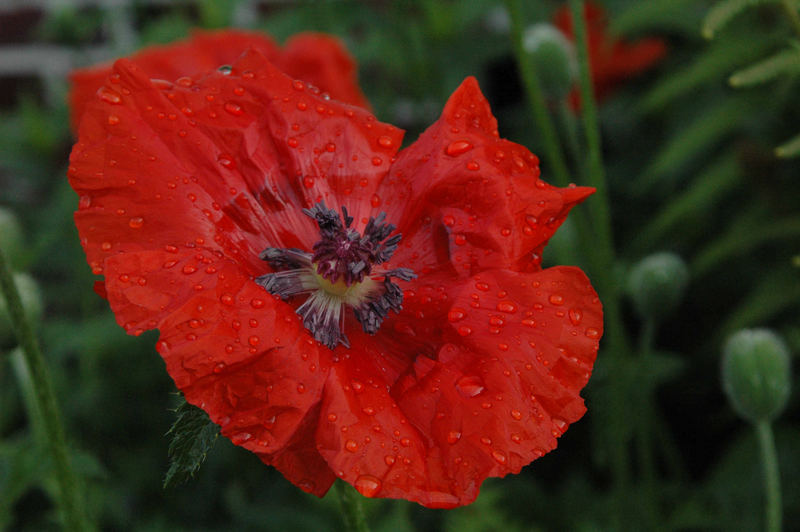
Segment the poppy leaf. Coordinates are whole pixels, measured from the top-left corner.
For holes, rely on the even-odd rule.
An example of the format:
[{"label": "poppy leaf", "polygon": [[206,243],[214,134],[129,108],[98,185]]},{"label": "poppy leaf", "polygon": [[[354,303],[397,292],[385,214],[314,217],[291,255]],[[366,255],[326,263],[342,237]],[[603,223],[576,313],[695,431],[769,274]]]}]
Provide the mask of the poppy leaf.
[{"label": "poppy leaf", "polygon": [[211,422],[207,414],[201,409],[188,403],[183,398],[180,405],[174,410],[178,416],[166,436],[173,436],[168,449],[170,460],[170,466],[164,478],[163,487],[167,488],[176,486],[187,481],[196,474],[215,442],[220,430],[219,426]]}]

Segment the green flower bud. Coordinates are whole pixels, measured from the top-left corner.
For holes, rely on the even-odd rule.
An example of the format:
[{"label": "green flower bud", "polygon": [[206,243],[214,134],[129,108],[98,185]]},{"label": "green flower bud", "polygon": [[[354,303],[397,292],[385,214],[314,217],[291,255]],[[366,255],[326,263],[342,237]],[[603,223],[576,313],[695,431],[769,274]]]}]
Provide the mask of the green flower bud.
[{"label": "green flower bud", "polygon": [[[43,311],[43,303],[40,290],[37,283],[31,276],[26,273],[13,273],[14,283],[20,295],[25,313],[34,326],[41,319]],[[0,345],[7,345],[13,343],[15,335],[6,300],[1,291],[0,294]]]},{"label": "green flower bud", "polygon": [[638,314],[645,319],[653,319],[659,321],[669,315],[678,305],[682,299],[689,280],[688,270],[683,260],[673,253],[663,252],[648,256],[635,265],[629,274],[627,288],[630,297]]},{"label": "green flower bud", "polygon": [[730,337],[724,346],[722,364],[722,377],[723,387],[734,409],[740,415],[751,422],[770,421],[778,417],[785,407],[790,394],[790,360],[787,345],[773,332],[766,329],[740,330]]},{"label": "green flower bud", "polygon": [[0,207],[0,248],[9,262],[14,267],[19,267],[21,262],[21,257],[23,237],[21,226],[17,217],[10,209]]},{"label": "green flower bud", "polygon": [[561,31],[549,24],[542,23],[530,26],[525,30],[522,39],[523,47],[532,61],[546,97],[556,100],[564,99],[573,88],[578,72],[577,60],[573,44]]}]

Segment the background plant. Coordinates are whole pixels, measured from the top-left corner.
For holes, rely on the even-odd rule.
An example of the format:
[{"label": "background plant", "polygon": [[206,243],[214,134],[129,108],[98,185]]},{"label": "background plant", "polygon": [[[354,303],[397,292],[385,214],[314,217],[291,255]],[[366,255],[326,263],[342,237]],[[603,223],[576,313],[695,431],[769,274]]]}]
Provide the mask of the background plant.
[{"label": "background plant", "polygon": [[[487,483],[475,505],[449,512],[426,510],[406,502],[364,501],[373,530],[518,530],[609,529],[626,517],[630,528],[749,530],[761,528],[763,505],[756,437],[727,404],[719,379],[720,350],[725,339],[740,328],[769,326],[784,339],[791,354],[800,353],[800,212],[797,150],[793,147],[799,120],[796,1],[608,0],[612,30],[628,38],[656,34],[668,40],[669,54],[655,69],[627,82],[597,108],[615,258],[603,275],[619,290],[621,351],[603,350],[589,388],[588,416],[559,441],[559,448],[516,476]],[[175,418],[175,390],[152,346],[156,339],[127,337],[91,288],[92,280],[70,220],[77,201],[64,178],[70,142],[62,76],[54,75],[4,90],[0,126],[0,202],[21,220],[21,242],[10,259],[17,271],[31,273],[41,287],[45,313],[37,328],[66,424],[74,468],[86,483],[90,516],[101,528],[129,530],[340,529],[338,501],[306,496],[250,455],[220,438],[194,480],[162,491],[161,484],[169,466],[167,432]],[[89,3],[46,11],[22,39],[70,50],[72,61],[88,63],[100,42],[108,57],[181,37],[193,26],[215,27],[246,23],[282,39],[305,29],[339,34],[359,61],[361,83],[379,118],[407,128],[410,141],[433,119],[449,94],[466,75],[477,75],[498,117],[501,135],[531,147],[541,158],[544,179],[558,181],[545,136],[531,116],[520,73],[506,3],[489,1],[421,1],[358,3],[187,2],[176,4],[129,3],[115,10]],[[4,337],[0,362],[0,526],[14,531],[55,528],[54,477],[35,439],[38,415],[26,402],[26,383],[15,368],[14,339]],[[688,266],[688,286],[674,309],[652,326],[621,290],[635,266],[645,257],[666,250],[682,258]],[[774,425],[787,529],[800,519],[800,412],[797,392]],[[588,149],[579,115],[563,113],[552,101],[545,110],[552,119],[569,180],[587,185]],[[562,228],[544,260],[563,255],[597,275],[579,223]],[[547,21],[560,2],[522,2],[516,23],[523,27]],[[595,197],[579,208],[591,217],[602,198]],[[618,471],[613,457],[621,451],[628,471]]]}]

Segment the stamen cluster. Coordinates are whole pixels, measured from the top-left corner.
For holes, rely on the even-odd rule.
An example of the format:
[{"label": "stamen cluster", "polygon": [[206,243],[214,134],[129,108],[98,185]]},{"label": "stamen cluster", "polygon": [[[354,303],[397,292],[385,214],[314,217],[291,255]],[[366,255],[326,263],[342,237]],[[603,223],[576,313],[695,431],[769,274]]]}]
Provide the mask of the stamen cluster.
[{"label": "stamen cluster", "polygon": [[385,213],[368,220],[363,235],[351,227],[353,220],[343,205],[341,219],[337,212],[321,202],[302,212],[317,222],[321,238],[313,247],[314,255],[295,248],[267,248],[259,255],[276,271],[256,278],[256,282],[269,292],[286,300],[303,293],[311,294],[295,312],[303,318],[303,324],[318,340],[332,350],[340,343],[349,348],[349,342],[344,332],[344,305],[352,307],[355,316],[365,333],[375,334],[390,311],[399,312],[402,308],[403,292],[391,278],[409,281],[417,277],[412,270],[403,267],[377,273],[372,277],[373,267],[389,260],[399,245],[402,235],[389,236],[396,226],[385,222]]}]

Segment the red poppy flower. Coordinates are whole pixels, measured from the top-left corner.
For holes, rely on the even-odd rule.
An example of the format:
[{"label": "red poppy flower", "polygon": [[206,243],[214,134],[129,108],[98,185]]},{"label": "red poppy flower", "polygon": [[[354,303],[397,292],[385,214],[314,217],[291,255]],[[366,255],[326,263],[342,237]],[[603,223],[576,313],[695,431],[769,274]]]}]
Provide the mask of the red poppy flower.
[{"label": "red poppy flower", "polygon": [[[663,40],[655,38],[642,39],[632,44],[627,43],[612,36],[607,29],[608,24],[605,10],[598,4],[586,2],[584,8],[587,31],[587,43],[595,96],[600,101],[609,95],[615,86],[634,75],[650,67],[660,60],[666,54],[666,46]],[[553,22],[569,39],[575,40],[570,8],[565,4],[555,12]],[[576,104],[580,95],[575,90],[570,99]]]},{"label": "red poppy flower", "polygon": [[[367,108],[369,104],[358,85],[356,64],[339,40],[329,35],[310,33],[295,34],[282,49],[266,34],[237,30],[218,31],[194,31],[189,39],[168,45],[148,47],[129,58],[152,78],[173,80],[206,72],[222,65],[230,65],[245,51],[251,47],[259,51],[275,65],[292,77],[303,80],[317,87],[339,101]],[[74,71],[70,75],[71,87],[69,98],[73,131],[77,131],[80,118],[86,105],[94,99],[96,91],[100,88],[111,73],[110,63]]]},{"label": "red poppy flower", "polygon": [[70,159],[69,179],[80,198],[76,221],[89,264],[104,280],[108,300],[120,324],[131,334],[159,328],[158,350],[187,401],[204,409],[226,437],[257,455],[302,489],[322,496],[338,476],[369,497],[406,498],[430,507],[452,507],[473,502],[485,477],[511,474],[555,447],[559,436],[586,411],[579,393],[591,373],[602,329],[602,307],[586,276],[577,267],[540,268],[541,252],[570,209],[593,191],[584,187],[555,188],[539,179],[538,159],[522,146],[498,138],[496,121],[474,78],[469,78],[453,93],[440,119],[410,146],[398,153],[404,132],[374,119],[366,110],[324,98],[302,82],[290,79],[256,51],[247,52],[229,70],[169,83],[152,80],[137,64],[121,59],[87,111]]}]

